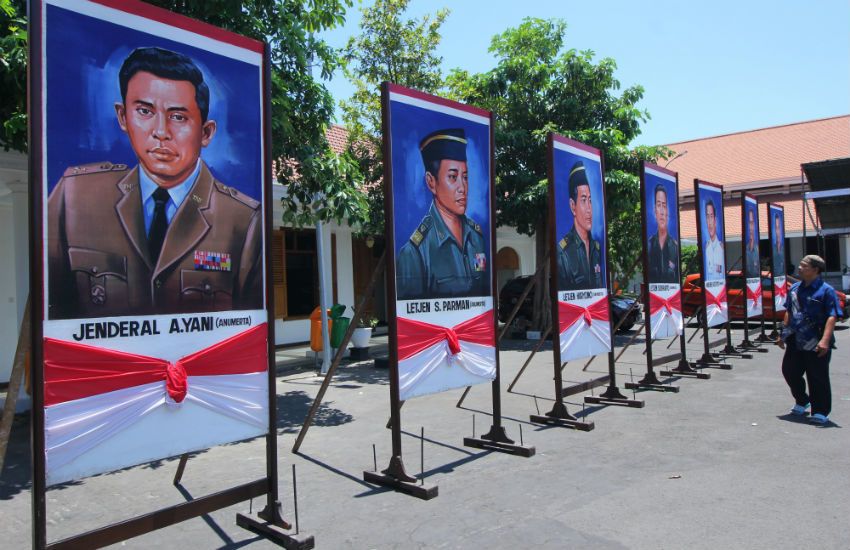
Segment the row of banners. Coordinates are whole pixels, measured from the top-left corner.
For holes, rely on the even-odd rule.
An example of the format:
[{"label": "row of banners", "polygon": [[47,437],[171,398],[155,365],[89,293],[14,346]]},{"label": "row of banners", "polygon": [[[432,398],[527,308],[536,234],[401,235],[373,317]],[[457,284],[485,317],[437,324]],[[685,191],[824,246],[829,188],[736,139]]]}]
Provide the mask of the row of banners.
[{"label": "row of banners", "polygon": [[[33,318],[44,370],[36,404],[43,406],[46,483],[50,485],[268,433],[272,390],[269,386],[270,285],[267,279],[270,171],[265,122],[269,105],[264,44],[136,2],[46,0],[43,4],[38,50],[42,59],[33,65],[41,99],[34,116],[33,134],[41,146],[33,185],[36,249],[34,289],[42,289]],[[390,84],[384,90],[390,331],[401,400],[493,380],[497,373],[493,116],[486,111]],[[608,352],[612,346],[604,168],[600,150],[554,134],[549,141],[552,293],[562,361]],[[682,331],[678,181],[675,173],[647,163],[642,170],[644,271],[653,339],[674,336]],[[727,321],[723,188],[704,182],[695,183],[704,288],[710,327]],[[747,194],[743,202],[748,316],[761,314],[757,202]],[[775,288],[784,290],[783,210],[769,204]]]},{"label": "row of banners", "polygon": [[[495,376],[496,328],[494,289],[495,225],[493,159],[493,118],[489,112],[391,84],[385,88],[385,146],[391,160],[386,184],[389,196],[387,215],[395,296],[391,298],[390,322],[396,333],[401,400],[492,380]],[[609,304],[608,249],[604,171],[600,150],[553,133],[549,140],[549,202],[553,315],[558,327],[560,362],[606,353],[613,347]],[[643,271],[653,340],[681,334],[683,327],[678,174],[646,162],[640,171],[643,238]],[[723,188],[718,185],[696,180],[695,189],[701,274],[686,291],[703,292],[709,327],[728,321],[727,278]],[[762,275],[759,260],[758,203],[753,196],[745,194],[742,200],[746,317],[762,315]],[[781,206],[768,204],[775,310],[785,309],[784,214]]]}]

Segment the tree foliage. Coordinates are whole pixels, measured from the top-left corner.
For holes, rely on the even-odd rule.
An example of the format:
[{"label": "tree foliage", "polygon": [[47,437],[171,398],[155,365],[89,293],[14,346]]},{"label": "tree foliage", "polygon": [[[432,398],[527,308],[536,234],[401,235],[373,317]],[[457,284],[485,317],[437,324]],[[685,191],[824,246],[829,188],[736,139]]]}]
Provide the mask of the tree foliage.
[{"label": "tree foliage", "polygon": [[343,55],[346,64],[345,73],[356,89],[350,99],[341,103],[343,118],[349,133],[349,151],[357,160],[367,185],[369,200],[369,221],[361,228],[365,234],[383,234],[384,224],[382,175],[383,171],[381,136],[380,84],[385,81],[431,93],[438,92],[442,85],[441,58],[434,53],[440,41],[440,28],[449,12],[444,8],[432,15],[428,14],[418,19],[404,18],[410,0],[376,0],[373,6],[362,9],[361,33],[349,39]]},{"label": "tree foliage", "polygon": [[7,151],[11,149],[22,152],[27,151],[26,84],[27,50],[27,30],[25,16],[25,2],[21,0],[0,0],[0,120],[2,124],[0,131],[0,145]]},{"label": "tree foliage", "polygon": [[[283,200],[284,221],[297,224],[311,223],[317,219],[357,222],[366,215],[366,200],[356,189],[360,182],[359,173],[351,158],[334,154],[324,136],[333,114],[333,100],[326,88],[312,73],[314,66],[323,80],[329,78],[339,63],[338,54],[317,36],[321,31],[342,24],[346,12],[353,0],[255,0],[240,2],[229,0],[207,0],[200,2],[181,0],[147,0],[152,4],[252,38],[269,41],[272,70],[271,98],[272,140],[272,157],[283,160],[277,164],[277,179],[287,185],[287,193]],[[0,47],[3,87],[0,106],[5,134],[1,141],[5,147],[25,151],[26,119],[25,79],[26,39],[10,32],[11,27],[4,18]],[[23,2],[18,0],[0,0],[5,18],[21,17]],[[23,58],[14,58],[18,47],[23,47]],[[5,7],[18,6],[16,13],[10,13]]]},{"label": "tree foliage", "polygon": [[[622,284],[635,272],[640,249],[639,190],[638,172],[640,160],[653,160],[665,154],[665,150],[657,147],[628,148],[629,143],[640,134],[640,126],[650,115],[637,106],[644,92],[641,86],[632,86],[619,92],[621,85],[615,77],[616,63],[610,57],[594,62],[594,52],[565,48],[566,25],[563,21],[526,18],[521,24],[494,37],[489,50],[497,59],[496,67],[475,75],[463,70],[454,70],[446,80],[454,99],[493,111],[496,117],[496,159],[498,224],[515,227],[521,233],[537,236],[537,258],[539,266],[548,248],[547,218],[539,214],[547,209],[546,135],[554,131],[601,149],[604,153],[608,196],[610,261]],[[538,297],[536,326],[543,327],[549,322],[547,268],[540,276],[539,287],[547,291],[534,293]]]}]

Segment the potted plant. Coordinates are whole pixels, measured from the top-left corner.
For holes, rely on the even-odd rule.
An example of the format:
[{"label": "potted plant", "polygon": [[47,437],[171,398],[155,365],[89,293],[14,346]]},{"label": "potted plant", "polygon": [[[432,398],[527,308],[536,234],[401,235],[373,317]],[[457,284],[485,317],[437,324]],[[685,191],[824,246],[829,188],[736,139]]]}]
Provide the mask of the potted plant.
[{"label": "potted plant", "polygon": [[356,348],[363,348],[367,347],[372,334],[373,329],[377,326],[378,322],[377,318],[371,315],[365,315],[360,318],[351,338],[352,345]]}]

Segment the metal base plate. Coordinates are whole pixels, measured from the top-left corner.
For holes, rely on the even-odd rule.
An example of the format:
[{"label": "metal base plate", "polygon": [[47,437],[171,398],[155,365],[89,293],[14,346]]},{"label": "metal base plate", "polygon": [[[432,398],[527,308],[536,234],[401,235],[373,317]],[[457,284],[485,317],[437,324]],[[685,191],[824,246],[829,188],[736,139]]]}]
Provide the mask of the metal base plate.
[{"label": "metal base plate", "polygon": [[380,472],[364,471],[362,476],[366,482],[393,488],[399,491],[424,500],[429,500],[438,496],[438,486],[434,485],[423,485],[413,482],[402,481],[392,476]]},{"label": "metal base plate", "polygon": [[586,396],[584,399],[585,403],[589,404],[610,405],[624,406],[634,408],[642,408],[646,405],[644,401],[625,398],[606,398],[603,396]]},{"label": "metal base plate", "polygon": [[745,340],[740,343],[738,347],[743,350],[764,353],[768,352],[768,350],[758,346],[752,342],[747,340]]},{"label": "metal base plate", "polygon": [[640,382],[634,383],[629,382],[624,385],[626,389],[635,389],[633,390],[643,389],[666,392],[678,393],[681,389],[677,386],[673,386],[664,384],[660,384]]},{"label": "metal base plate", "polygon": [[594,422],[582,422],[577,419],[559,418],[546,415],[531,415],[530,418],[531,422],[542,424],[565,427],[575,429],[581,431],[592,431],[595,427]]},{"label": "metal base plate", "polygon": [[482,438],[464,437],[463,442],[464,446],[488,450],[497,451],[519,456],[528,457],[534,456],[536,452],[535,447],[519,445],[514,443],[506,443]]},{"label": "metal base plate", "polygon": [[238,513],[236,519],[237,525],[258,534],[267,539],[274,542],[287,549],[300,550],[308,550],[316,547],[313,535],[294,535],[286,533],[279,527],[253,515]]},{"label": "metal base plate", "polygon": [[676,376],[684,376],[693,378],[697,379],[701,379],[706,380],[711,378],[710,374],[697,371],[688,367],[687,369],[679,368],[668,370],[662,371],[658,371],[660,375],[669,377]]},{"label": "metal base plate", "polygon": [[724,370],[732,370],[733,366],[726,363],[715,361],[710,361],[697,360],[689,364],[694,368],[714,368]]}]

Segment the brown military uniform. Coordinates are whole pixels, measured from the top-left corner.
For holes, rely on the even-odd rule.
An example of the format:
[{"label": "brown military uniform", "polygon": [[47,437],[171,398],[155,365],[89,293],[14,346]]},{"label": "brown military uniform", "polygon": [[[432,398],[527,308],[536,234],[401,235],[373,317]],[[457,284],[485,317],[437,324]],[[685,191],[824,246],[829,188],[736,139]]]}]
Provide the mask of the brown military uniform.
[{"label": "brown military uniform", "polygon": [[49,304],[48,319],[54,319],[199,312],[238,309],[262,309],[262,213],[258,202],[217,181],[202,161],[198,178],[170,222],[157,265],[150,260],[141,199],[138,169],[106,162],[69,168],[51,193],[48,202],[48,215]]}]

